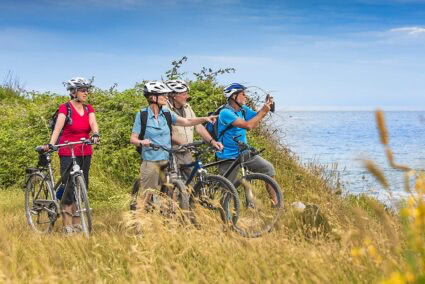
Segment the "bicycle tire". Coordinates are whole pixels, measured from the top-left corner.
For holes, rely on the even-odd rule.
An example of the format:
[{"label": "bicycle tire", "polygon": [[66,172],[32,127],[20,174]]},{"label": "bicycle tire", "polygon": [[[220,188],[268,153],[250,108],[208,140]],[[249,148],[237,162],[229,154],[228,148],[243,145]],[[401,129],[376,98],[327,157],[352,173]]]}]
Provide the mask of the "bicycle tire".
[{"label": "bicycle tire", "polygon": [[[237,190],[242,205],[238,222],[235,226],[237,232],[241,234],[242,236],[251,238],[260,237],[262,234],[270,232],[280,216],[283,210],[283,201],[280,187],[274,179],[264,174],[258,173],[253,173],[244,176],[235,182],[235,187]],[[278,202],[274,203],[267,188],[271,188]]]},{"label": "bicycle tire", "polygon": [[[199,181],[195,184],[194,189],[194,196],[199,199],[201,206],[211,210],[219,210],[221,220],[226,224],[230,221],[231,225],[234,226],[237,222],[239,216],[240,206],[240,201],[236,190],[232,183],[227,179],[222,176],[214,175],[206,175],[204,181]],[[220,196],[215,196],[218,188],[221,192]],[[205,198],[210,199],[205,201]],[[203,194],[204,196],[200,196]]]},{"label": "bicycle tire", "polygon": [[177,189],[177,200],[179,207],[183,210],[189,210],[190,208],[189,202],[190,196],[190,194],[188,193],[186,185],[181,181],[179,180],[174,180],[172,183],[174,188],[172,189],[175,190]]},{"label": "bicycle tire", "polygon": [[83,234],[88,238],[90,233],[92,230],[92,224],[91,209],[89,205],[87,190],[85,182],[84,177],[80,175],[78,175],[75,180],[75,190],[74,190],[76,197],[76,202],[77,212],[80,216],[80,221],[82,229]]},{"label": "bicycle tire", "polygon": [[[172,196],[168,196],[171,198],[170,203],[177,203],[179,209],[181,214],[177,215],[181,222],[187,224],[191,223],[197,227],[199,226],[196,217],[194,213],[190,207],[190,193],[187,186],[180,180],[173,180],[171,183],[172,188],[171,189],[171,193],[175,194],[175,201]],[[177,213],[174,205],[169,205],[170,210],[173,214]]]},{"label": "bicycle tire", "polygon": [[25,215],[28,223],[33,231],[40,233],[47,233],[52,231],[55,222],[58,216],[58,212],[57,203],[53,203],[52,186],[43,173],[38,172],[30,175],[25,186]]}]

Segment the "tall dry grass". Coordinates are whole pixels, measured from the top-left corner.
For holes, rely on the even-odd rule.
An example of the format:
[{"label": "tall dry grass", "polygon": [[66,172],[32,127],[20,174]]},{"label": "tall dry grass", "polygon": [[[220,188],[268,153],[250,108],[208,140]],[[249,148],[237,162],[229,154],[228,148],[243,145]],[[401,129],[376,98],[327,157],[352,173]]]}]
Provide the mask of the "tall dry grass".
[{"label": "tall dry grass", "polygon": [[[0,192],[0,283],[48,283],[52,282],[69,283],[122,283],[185,283],[189,282],[204,283],[263,283],[367,283],[379,281],[387,272],[388,268],[372,259],[360,262],[353,259],[352,250],[361,245],[365,234],[372,236],[383,257],[399,260],[398,255],[391,250],[391,241],[387,229],[399,233],[393,217],[389,216],[386,225],[373,209],[369,212],[360,208],[367,203],[360,198],[343,198],[317,186],[316,199],[320,202],[322,212],[328,219],[333,230],[331,234],[314,238],[306,238],[302,222],[297,213],[287,210],[273,232],[257,239],[246,239],[224,228],[221,224],[208,222],[201,208],[197,210],[201,225],[200,230],[152,214],[140,216],[142,232],[137,232],[129,224],[136,219],[127,212],[128,195],[115,196],[115,207],[103,202],[94,202],[93,207],[94,223],[93,234],[88,240],[81,236],[65,237],[60,230],[60,224],[56,224],[54,233],[39,236],[30,230],[23,214],[23,192],[16,188]],[[305,193],[291,193],[301,198]]]},{"label": "tall dry grass", "polygon": [[[99,283],[170,283],[220,283],[224,282],[249,283],[371,283],[390,278],[396,267],[408,267],[406,259],[401,253],[406,245],[406,234],[401,229],[402,224],[397,216],[372,199],[365,196],[342,195],[336,185],[331,184],[318,166],[303,168],[283,149],[270,142],[272,137],[260,132],[253,131],[249,134],[256,136],[256,142],[267,148],[263,156],[274,164],[277,171],[276,179],[283,189],[285,212],[272,232],[257,239],[245,239],[216,222],[212,222],[201,208],[197,210],[201,226],[200,230],[155,215],[129,216],[128,209],[130,186],[115,181],[99,167],[95,152],[91,173],[89,194],[93,209],[94,226],[92,236],[87,240],[81,236],[63,237],[60,220],[52,234],[38,235],[32,232],[26,222],[23,209],[24,195],[20,188],[14,187],[0,192],[0,283],[48,283],[52,282]],[[311,233],[311,224],[297,212],[290,210],[290,204],[295,201],[316,204],[332,229],[329,234]],[[134,230],[135,221],[139,221],[141,230]],[[53,164],[58,167],[57,158]]]}]

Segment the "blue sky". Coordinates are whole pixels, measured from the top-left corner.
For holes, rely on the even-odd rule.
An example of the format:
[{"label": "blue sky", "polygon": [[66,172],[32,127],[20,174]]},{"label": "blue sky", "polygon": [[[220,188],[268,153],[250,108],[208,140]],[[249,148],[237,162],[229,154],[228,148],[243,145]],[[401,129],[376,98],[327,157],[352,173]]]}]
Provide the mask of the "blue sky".
[{"label": "blue sky", "polygon": [[368,109],[380,106],[386,109],[425,109],[425,0],[288,1],[186,0],[72,0],[0,0],[0,79],[11,71],[27,89],[65,94],[62,82],[74,76],[94,77],[97,87],[108,88],[117,82],[120,90],[132,87],[141,80],[160,79],[173,61],[187,55],[189,61],[182,66],[188,78],[203,67],[219,68],[234,67],[237,73],[219,77],[219,82],[225,84],[236,82],[259,86],[274,93],[279,109]]}]

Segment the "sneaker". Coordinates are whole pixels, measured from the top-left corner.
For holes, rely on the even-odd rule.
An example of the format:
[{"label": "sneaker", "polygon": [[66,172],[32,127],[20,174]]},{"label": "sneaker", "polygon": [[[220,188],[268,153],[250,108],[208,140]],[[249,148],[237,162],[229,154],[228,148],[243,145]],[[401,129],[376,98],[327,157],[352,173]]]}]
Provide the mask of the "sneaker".
[{"label": "sneaker", "polygon": [[74,231],[73,227],[71,226],[64,226],[63,230],[65,235],[68,236],[69,236],[73,235]]},{"label": "sneaker", "polygon": [[132,211],[136,211],[137,209],[137,204],[135,203],[131,203],[130,206],[130,210]]},{"label": "sneaker", "polygon": [[72,227],[74,232],[77,233],[81,233],[83,230],[81,225],[79,224],[73,224],[73,225]]}]

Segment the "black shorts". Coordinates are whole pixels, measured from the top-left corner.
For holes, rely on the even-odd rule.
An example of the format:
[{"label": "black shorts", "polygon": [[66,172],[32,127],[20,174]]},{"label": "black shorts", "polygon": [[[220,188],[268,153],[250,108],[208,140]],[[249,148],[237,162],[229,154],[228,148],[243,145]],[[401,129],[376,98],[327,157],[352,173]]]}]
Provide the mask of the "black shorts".
[{"label": "black shorts", "polygon": [[[83,171],[84,178],[86,185],[88,191],[89,172],[91,161],[91,156],[77,156],[76,159],[77,163]],[[72,160],[71,156],[60,156],[60,170],[61,176],[63,175],[68,167],[72,162]],[[74,191],[72,187],[68,192],[68,194],[62,196],[62,203],[66,205],[70,205],[76,201]],[[70,180],[68,178],[67,182],[67,186],[70,186],[71,184]]]}]

